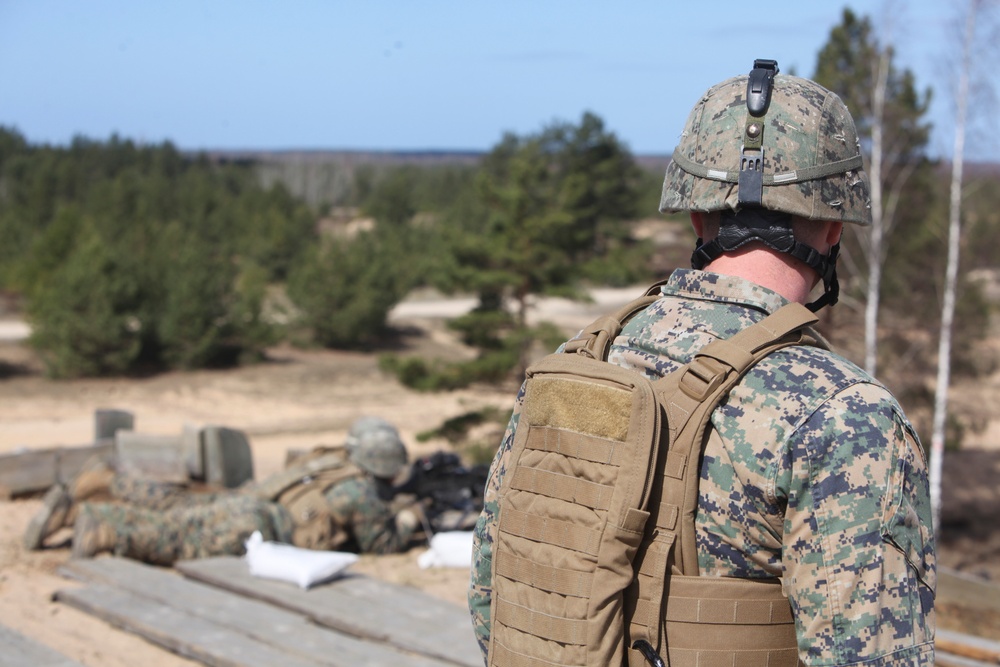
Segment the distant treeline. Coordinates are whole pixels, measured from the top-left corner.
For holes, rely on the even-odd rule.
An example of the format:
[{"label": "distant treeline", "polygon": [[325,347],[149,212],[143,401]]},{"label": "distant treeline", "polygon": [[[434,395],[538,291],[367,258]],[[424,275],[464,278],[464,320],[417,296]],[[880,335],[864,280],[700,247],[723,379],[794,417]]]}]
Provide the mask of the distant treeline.
[{"label": "distant treeline", "polygon": [[[101,142],[80,137],[65,147],[31,145],[12,127],[0,131],[0,291],[22,303],[33,330],[32,342],[52,376],[104,375],[226,365],[259,358],[267,347],[283,339],[301,345],[377,349],[385,341],[387,313],[414,287],[422,285],[479,296],[479,308],[450,324],[481,354],[465,362],[384,356],[382,365],[414,388],[437,389],[516,378],[534,340],[547,350],[559,342],[560,332],[528,326],[525,314],[533,294],[581,295],[585,285],[627,285],[662,277],[672,267],[653,263],[660,249],[632,234],[635,221],[656,216],[663,163],[631,155],[597,117],[586,113],[577,124],[556,123],[528,136],[507,135],[486,154],[262,153],[185,154],[169,143],[143,146],[117,136]],[[913,415],[929,402],[944,269],[948,191],[947,167],[919,157],[906,188],[894,202],[896,223],[886,243],[879,349],[881,373]],[[1000,169],[995,165],[969,165],[964,189],[962,273],[954,364],[956,375],[992,371],[975,342],[985,335],[993,310],[983,288],[997,285],[996,247],[1000,238]],[[847,355],[859,359],[866,277],[863,253],[867,230],[849,229],[840,266],[842,303],[823,315],[828,334]]]},{"label": "distant treeline", "polygon": [[[79,137],[65,147],[30,145],[14,127],[0,130],[0,290],[22,302],[33,329],[32,342],[55,378],[225,365],[259,357],[263,349],[280,340],[340,347],[373,345],[385,333],[386,313],[417,284],[480,295],[482,322],[464,322],[468,336],[503,357],[488,363],[494,377],[513,367],[528,337],[522,313],[527,298],[536,293],[577,294],[582,281],[624,283],[649,277],[648,247],[630,238],[628,223],[640,210],[655,211],[659,175],[643,170],[596,116],[586,114],[579,125],[556,124],[528,137],[509,136],[486,154],[326,154],[183,153],[170,143],[142,145],[115,135],[105,142]],[[521,315],[507,319],[506,301],[517,303]]]},{"label": "distant treeline", "polygon": [[[426,169],[473,168],[480,164],[489,153],[485,151],[433,151],[429,150],[395,151],[276,150],[268,151],[233,150],[213,150],[198,154],[187,154],[192,158],[202,155],[212,162],[220,165],[231,164],[253,165],[265,188],[280,182],[291,193],[314,207],[337,206],[356,204],[355,175],[358,170],[378,176],[402,167]],[[635,163],[644,170],[659,175],[663,173],[670,159],[669,155],[634,155]],[[646,212],[654,216],[655,208]]]}]

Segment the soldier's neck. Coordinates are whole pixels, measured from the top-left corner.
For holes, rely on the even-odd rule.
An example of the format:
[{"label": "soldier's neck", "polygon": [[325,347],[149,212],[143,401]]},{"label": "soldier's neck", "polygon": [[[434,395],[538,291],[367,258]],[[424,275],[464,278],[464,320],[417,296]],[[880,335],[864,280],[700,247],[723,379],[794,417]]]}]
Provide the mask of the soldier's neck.
[{"label": "soldier's neck", "polygon": [[803,263],[783,253],[779,253],[762,246],[757,247],[751,246],[735,252],[721,255],[705,267],[706,271],[739,277],[776,292],[790,301],[806,304],[810,300],[810,293],[819,280],[816,272]]}]

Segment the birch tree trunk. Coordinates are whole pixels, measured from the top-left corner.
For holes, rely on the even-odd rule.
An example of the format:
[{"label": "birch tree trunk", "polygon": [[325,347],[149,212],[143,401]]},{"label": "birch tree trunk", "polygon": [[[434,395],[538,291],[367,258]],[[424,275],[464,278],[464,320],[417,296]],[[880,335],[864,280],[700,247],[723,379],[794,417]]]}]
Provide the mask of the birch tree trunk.
[{"label": "birch tree trunk", "polygon": [[938,355],[938,368],[934,407],[930,459],[930,492],[934,527],[936,532],[940,524],[941,504],[941,484],[950,379],[952,334],[956,299],[961,225],[961,202],[966,124],[972,51],[975,32],[975,20],[980,0],[968,0],[966,12],[956,103],[956,119],[950,190],[948,241],[948,253],[942,311]]},{"label": "birch tree trunk", "polygon": [[878,343],[877,330],[882,271],[884,259],[883,243],[885,228],[883,201],[883,190],[884,118],[886,91],[892,53],[888,47],[882,47],[875,71],[872,110],[872,133],[870,173],[869,177],[871,198],[872,226],[867,249],[867,261],[869,269],[865,314],[865,371],[874,376],[877,370],[877,353]]}]

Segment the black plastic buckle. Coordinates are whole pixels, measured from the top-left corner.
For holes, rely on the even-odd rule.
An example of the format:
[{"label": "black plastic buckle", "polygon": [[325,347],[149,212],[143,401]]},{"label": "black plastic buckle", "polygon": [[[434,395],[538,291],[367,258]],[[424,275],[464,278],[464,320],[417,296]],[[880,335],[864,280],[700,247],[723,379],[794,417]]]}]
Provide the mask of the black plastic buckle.
[{"label": "black plastic buckle", "polygon": [[770,101],[774,76],[779,73],[777,60],[755,59],[753,68],[748,77],[747,94],[747,108],[751,116],[760,117],[766,112]]},{"label": "black plastic buckle", "polygon": [[764,152],[763,148],[757,149],[747,149],[744,145],[741,149],[740,166],[738,180],[738,202],[740,206],[762,206],[763,179],[763,164]]},{"label": "black plastic buckle", "polygon": [[666,667],[664,662],[649,642],[643,639],[639,639],[634,642],[632,648],[641,652],[649,664],[655,667]]}]

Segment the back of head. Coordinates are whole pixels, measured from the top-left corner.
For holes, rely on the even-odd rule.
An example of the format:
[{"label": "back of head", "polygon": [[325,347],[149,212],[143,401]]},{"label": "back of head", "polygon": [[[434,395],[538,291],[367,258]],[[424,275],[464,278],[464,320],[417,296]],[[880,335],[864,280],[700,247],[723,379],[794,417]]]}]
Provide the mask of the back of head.
[{"label": "back of head", "polygon": [[407,452],[396,428],[388,421],[375,417],[366,417],[356,421],[349,432],[346,443],[351,460],[355,465],[377,477],[387,479],[395,478],[407,464]]},{"label": "back of head", "polygon": [[813,310],[836,303],[840,289],[835,272],[840,243],[821,251],[794,237],[793,219],[871,225],[869,190],[855,124],[844,102],[835,94],[811,80],[780,74],[775,60],[756,60],[748,75],[731,78],[710,88],[693,107],[665,175],[660,206],[662,212],[694,211],[720,213],[719,235],[706,244],[700,238],[691,263],[699,270],[724,253],[737,251],[751,243],[760,243],[774,251],[784,253],[810,266],[824,282],[824,296],[808,306]]}]

